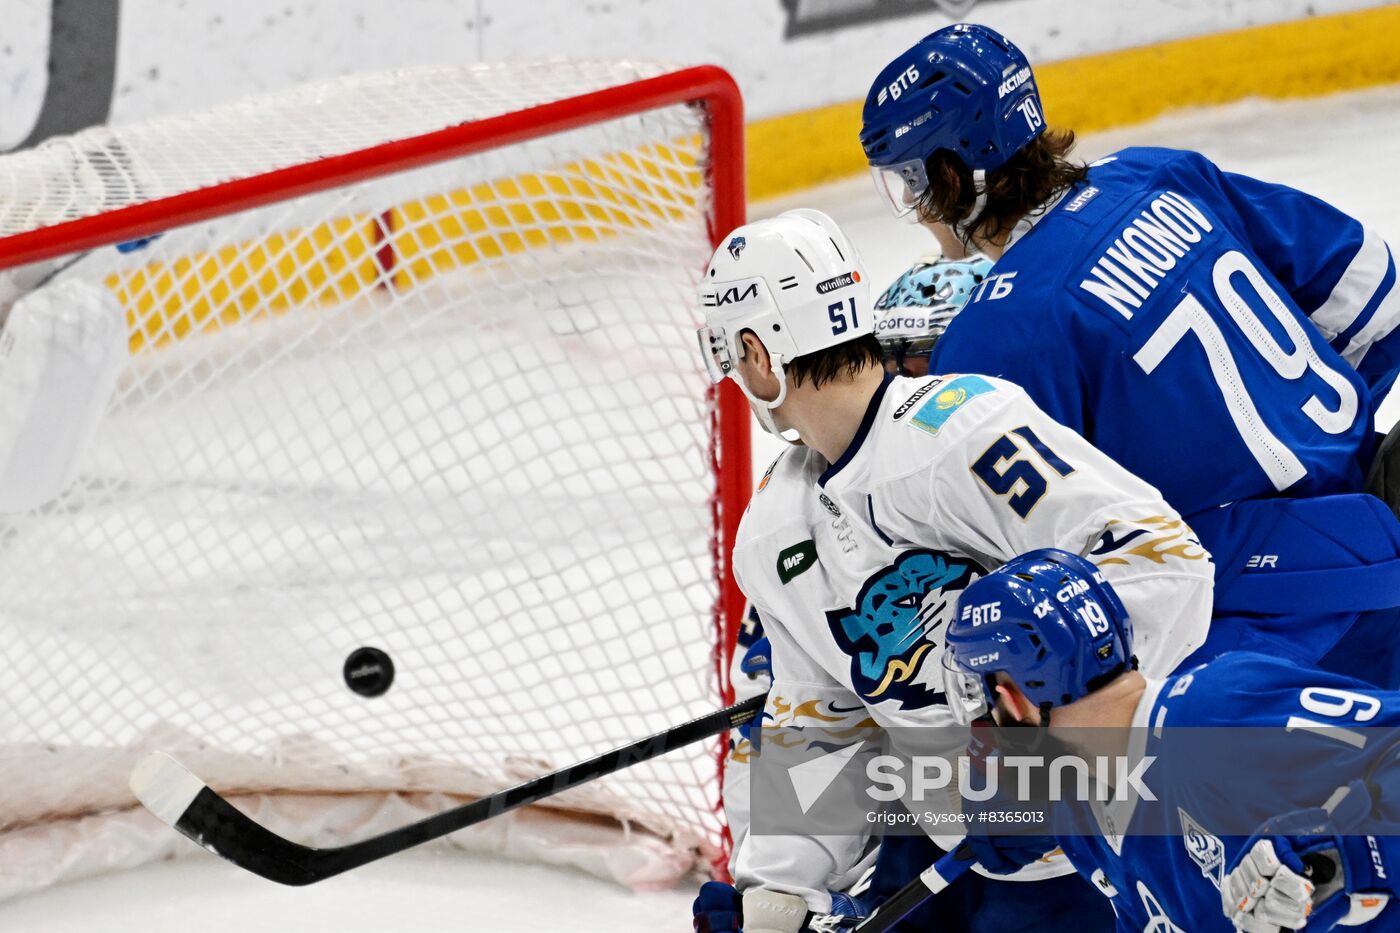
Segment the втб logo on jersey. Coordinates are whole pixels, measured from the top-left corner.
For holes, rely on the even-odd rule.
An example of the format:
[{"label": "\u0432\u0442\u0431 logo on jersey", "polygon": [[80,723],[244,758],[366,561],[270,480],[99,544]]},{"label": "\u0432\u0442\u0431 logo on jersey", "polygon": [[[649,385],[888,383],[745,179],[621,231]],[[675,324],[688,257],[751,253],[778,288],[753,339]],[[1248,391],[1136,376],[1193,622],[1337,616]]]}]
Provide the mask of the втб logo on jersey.
[{"label": "\u0432\u0442\u0431 logo on jersey", "polygon": [[935,647],[934,633],[954,616],[957,595],[984,571],[972,562],[942,552],[917,550],[902,552],[896,561],[867,580],[860,591],[855,608],[827,612],[828,624],[838,645],[851,659],[852,684],[858,695],[869,701],[896,700],[901,709],[919,709],[944,701],[944,694],[934,686],[941,685],[941,677],[917,678],[924,657]]}]

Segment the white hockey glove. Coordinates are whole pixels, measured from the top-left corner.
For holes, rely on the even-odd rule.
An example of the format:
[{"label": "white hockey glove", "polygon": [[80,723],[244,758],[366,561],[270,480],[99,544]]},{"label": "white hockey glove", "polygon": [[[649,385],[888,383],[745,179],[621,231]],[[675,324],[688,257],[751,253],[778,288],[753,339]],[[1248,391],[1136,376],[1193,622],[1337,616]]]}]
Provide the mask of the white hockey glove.
[{"label": "white hockey glove", "polygon": [[831,913],[816,915],[810,913],[803,899],[794,895],[753,888],[741,896],[731,885],[718,882],[706,882],[693,905],[693,929],[698,933],[835,933],[855,927],[869,912],[861,902],[847,894],[833,892]]},{"label": "white hockey glove", "polygon": [[[1236,929],[1250,933],[1278,933],[1285,930],[1326,930],[1365,923],[1377,916],[1389,902],[1389,884],[1382,844],[1373,836],[1340,834],[1334,813],[1320,807],[1288,813],[1268,821],[1247,841],[1238,860],[1224,879],[1221,888],[1223,911]],[[1359,780],[1348,787],[1349,811],[1361,806],[1360,817],[1369,809],[1369,794]],[[1342,825],[1360,824],[1355,813],[1341,817]]]},{"label": "white hockey glove", "polygon": [[1222,899],[1225,913],[1237,930],[1253,933],[1277,933],[1282,929],[1299,929],[1306,926],[1314,907],[1313,898],[1318,888],[1309,876],[1315,873],[1304,869],[1300,871],[1283,863],[1270,840],[1260,839],[1248,849],[1238,865],[1226,877],[1222,886]]}]

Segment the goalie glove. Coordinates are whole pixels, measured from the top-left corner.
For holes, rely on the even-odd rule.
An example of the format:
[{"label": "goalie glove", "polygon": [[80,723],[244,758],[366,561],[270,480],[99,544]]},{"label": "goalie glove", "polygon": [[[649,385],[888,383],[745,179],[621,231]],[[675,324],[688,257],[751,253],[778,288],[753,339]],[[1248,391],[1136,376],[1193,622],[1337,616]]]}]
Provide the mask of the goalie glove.
[{"label": "goalie glove", "polygon": [[1265,822],[1247,842],[1221,885],[1223,911],[1236,929],[1250,933],[1278,933],[1285,930],[1326,930],[1365,923],[1377,916],[1389,901],[1390,873],[1379,839],[1366,835],[1344,835],[1338,826],[1358,826],[1369,810],[1370,798],[1363,781],[1350,783],[1337,809],[1312,808],[1284,814]]}]

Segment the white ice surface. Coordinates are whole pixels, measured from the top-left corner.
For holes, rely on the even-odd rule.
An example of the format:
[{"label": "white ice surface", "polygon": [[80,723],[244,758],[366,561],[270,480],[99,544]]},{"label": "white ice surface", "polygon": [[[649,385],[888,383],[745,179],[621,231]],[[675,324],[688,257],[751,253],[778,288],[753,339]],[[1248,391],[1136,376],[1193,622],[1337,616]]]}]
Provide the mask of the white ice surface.
[{"label": "white ice surface", "polygon": [[[245,933],[249,931],[331,931],[335,933],[481,930],[493,933],[633,933],[688,930],[691,890],[635,895],[587,877],[534,866],[456,856],[411,853],[307,889],[282,888],[242,873],[214,859],[185,860],[64,886],[0,904],[0,933],[98,933],[139,930],[143,933]],[[1400,160],[1400,88],[1388,88],[1308,101],[1278,103],[1252,101],[1216,110],[1179,114],[1149,125],[1085,138],[1079,152],[1090,158],[1132,143],[1200,149],[1226,168],[1306,189],[1363,219],[1393,242],[1400,242],[1400,190],[1393,173]],[[933,245],[926,232],[890,218],[862,177],[754,207],[753,217],[768,216],[795,205],[825,208],[842,223],[861,250],[878,288]],[[753,454],[757,470],[763,469],[780,443],[760,435]]]},{"label": "white ice surface", "polygon": [[245,873],[214,858],[159,863],[131,871],[64,885],[0,906],[0,929],[7,933],[369,933],[526,933],[605,933],[689,930],[691,890],[636,894],[587,875],[528,865],[428,853],[408,853],[307,888],[283,887]]}]

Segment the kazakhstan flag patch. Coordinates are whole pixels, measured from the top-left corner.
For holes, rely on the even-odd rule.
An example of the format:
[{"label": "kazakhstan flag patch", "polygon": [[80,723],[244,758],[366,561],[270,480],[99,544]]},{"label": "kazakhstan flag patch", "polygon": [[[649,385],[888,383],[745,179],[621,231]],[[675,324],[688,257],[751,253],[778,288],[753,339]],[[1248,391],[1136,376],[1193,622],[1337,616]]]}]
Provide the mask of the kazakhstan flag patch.
[{"label": "kazakhstan flag patch", "polygon": [[937,434],[951,416],[955,412],[974,397],[995,391],[995,387],[984,379],[974,375],[960,376],[941,388],[920,407],[911,419],[912,423],[931,434]]}]

